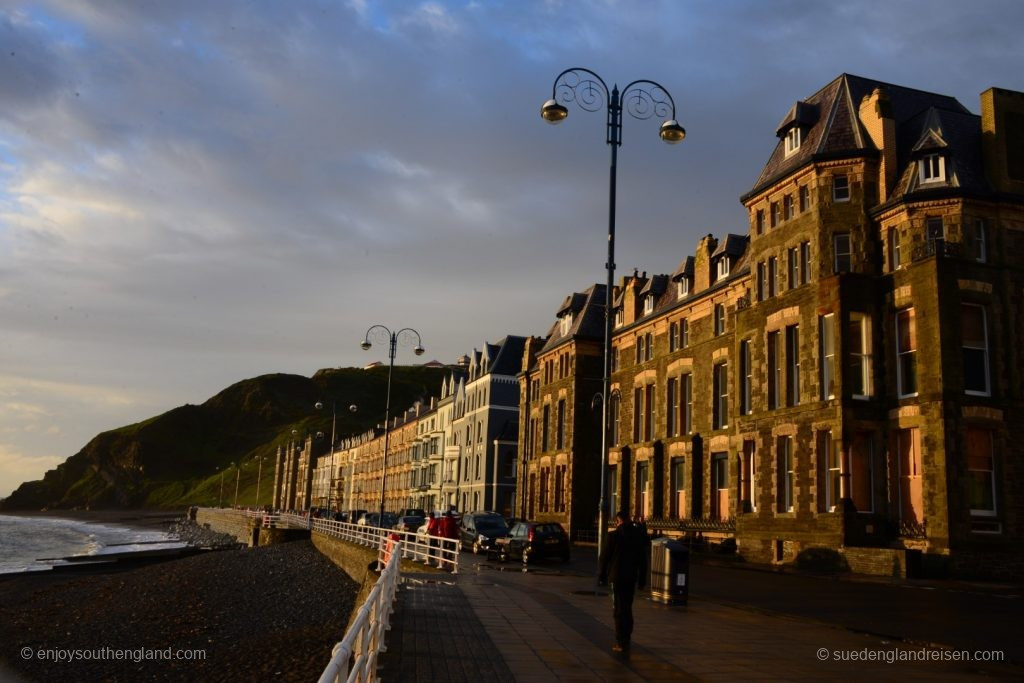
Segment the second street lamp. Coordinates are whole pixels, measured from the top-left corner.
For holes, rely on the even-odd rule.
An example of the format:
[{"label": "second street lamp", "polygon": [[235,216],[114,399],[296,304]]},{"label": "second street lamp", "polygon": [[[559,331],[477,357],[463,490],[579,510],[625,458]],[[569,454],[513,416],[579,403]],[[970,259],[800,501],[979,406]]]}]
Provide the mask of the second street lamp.
[{"label": "second street lamp", "polygon": [[620,92],[616,84],[610,91],[604,81],[591,70],[577,67],[564,70],[554,81],[551,98],[544,103],[541,109],[541,118],[554,125],[568,118],[568,109],[564,104],[574,102],[584,111],[595,112],[604,108],[607,114],[606,131],[606,142],[611,148],[611,156],[609,186],[608,255],[606,265],[606,285],[603,374],[602,379],[602,416],[600,486],[598,510],[598,553],[602,552],[607,516],[605,495],[610,423],[609,398],[611,369],[613,305],[617,156],[617,149],[621,145],[623,111],[627,112],[636,119],[648,119],[655,116],[664,120],[659,129],[661,139],[670,144],[680,143],[685,137],[685,129],[677,122],[674,100],[664,87],[652,80],[636,80],[631,82]]},{"label": "second street lamp", "polygon": [[363,341],[360,345],[363,350],[369,350],[372,346],[370,339],[371,335],[389,342],[389,365],[386,398],[384,430],[384,448],[381,471],[381,491],[378,524],[383,524],[385,508],[385,490],[387,459],[389,440],[389,429],[390,395],[392,374],[398,344],[411,345],[415,337],[413,350],[416,355],[422,355],[425,351],[422,345],[420,334],[412,328],[404,328],[395,332],[382,325],[373,325],[367,331]]}]

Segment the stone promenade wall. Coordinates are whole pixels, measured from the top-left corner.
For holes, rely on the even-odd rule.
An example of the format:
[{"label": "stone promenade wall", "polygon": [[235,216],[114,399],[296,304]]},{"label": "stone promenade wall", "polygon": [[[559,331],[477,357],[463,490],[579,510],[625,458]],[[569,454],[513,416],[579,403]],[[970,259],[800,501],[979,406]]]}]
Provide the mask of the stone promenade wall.
[{"label": "stone promenade wall", "polygon": [[253,540],[253,530],[256,520],[248,518],[243,511],[229,509],[207,508],[199,508],[196,512],[195,520],[198,525],[210,528],[214,531],[230,535],[236,538],[239,542],[250,546],[254,545]]},{"label": "stone promenade wall", "polygon": [[194,521],[200,526],[209,528],[214,531],[232,536],[239,542],[251,547],[269,545],[310,538],[310,531],[306,529],[295,529],[284,527],[264,529],[260,518],[248,517],[244,511],[214,508],[197,508]]}]

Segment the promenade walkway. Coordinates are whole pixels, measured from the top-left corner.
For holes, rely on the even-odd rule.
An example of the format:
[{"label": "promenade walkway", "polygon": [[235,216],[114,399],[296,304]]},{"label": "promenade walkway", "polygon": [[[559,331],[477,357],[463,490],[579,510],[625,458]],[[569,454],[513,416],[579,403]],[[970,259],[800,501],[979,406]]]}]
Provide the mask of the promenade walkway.
[{"label": "promenade walkway", "polygon": [[[691,595],[688,607],[667,607],[638,596],[634,608],[636,623],[631,657],[626,661],[611,652],[613,637],[610,600],[604,589],[597,589],[586,562],[576,562],[566,571],[557,564],[535,566],[526,574],[516,566],[483,562],[466,554],[458,576],[406,575],[380,673],[382,681],[586,681],[787,680],[868,678],[953,679],[983,676],[1018,677],[1022,669],[1011,664],[952,661],[901,661],[897,658],[938,652],[874,637],[816,621],[744,609]],[[875,658],[867,661],[836,661],[847,653]]]}]

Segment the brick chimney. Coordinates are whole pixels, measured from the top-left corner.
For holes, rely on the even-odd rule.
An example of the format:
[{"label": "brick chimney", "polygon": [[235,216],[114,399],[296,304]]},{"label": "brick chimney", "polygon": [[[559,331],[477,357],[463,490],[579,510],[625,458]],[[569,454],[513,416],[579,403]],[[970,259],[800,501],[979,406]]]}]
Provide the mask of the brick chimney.
[{"label": "brick chimney", "polygon": [[700,292],[709,288],[712,280],[711,275],[711,255],[718,246],[718,240],[710,233],[699,240],[695,255],[693,291]]},{"label": "brick chimney", "polygon": [[637,295],[646,283],[646,277],[639,275],[635,269],[633,275],[627,278],[624,284],[623,311],[624,324],[629,325],[637,319],[638,299]]},{"label": "brick chimney", "polygon": [[878,185],[879,189],[879,203],[884,203],[893,188],[897,173],[895,124],[892,113],[892,106],[887,92],[882,88],[876,88],[871,94],[863,98],[860,104],[858,115],[873,143],[880,152]]},{"label": "brick chimney", "polygon": [[985,173],[990,183],[996,191],[1024,194],[1024,93],[997,88],[990,88],[981,94],[982,142]]}]

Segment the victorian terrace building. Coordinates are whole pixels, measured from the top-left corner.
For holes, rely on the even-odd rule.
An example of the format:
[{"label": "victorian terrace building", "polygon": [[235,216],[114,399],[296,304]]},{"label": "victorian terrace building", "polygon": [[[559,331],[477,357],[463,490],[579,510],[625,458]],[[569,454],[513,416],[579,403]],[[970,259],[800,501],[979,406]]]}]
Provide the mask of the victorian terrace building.
[{"label": "victorian terrace building", "polygon": [[812,546],[841,550],[854,570],[905,573],[921,560],[932,567],[972,571],[984,556],[1007,570],[1020,560],[1024,406],[1020,343],[1024,329],[1024,94],[996,89],[983,92],[979,117],[951,98],[844,74],[807,99],[794,104],[775,131],[780,141],[751,191],[741,198],[750,216],[749,237],[704,238],[673,276],[627,277],[617,299],[613,380],[619,400],[609,471],[611,507],[626,508],[668,533],[702,533],[734,538],[742,555],[754,561],[788,562]]},{"label": "victorian terrace building", "polygon": [[519,375],[520,429],[519,435],[521,466],[518,484],[518,516],[533,520],[561,523],[576,539],[581,531],[593,532],[597,525],[601,435],[601,408],[595,397],[600,398],[603,351],[605,285],[594,285],[583,292],[570,294],[556,312],[556,321],[545,338],[532,338],[526,343],[522,371]]}]

